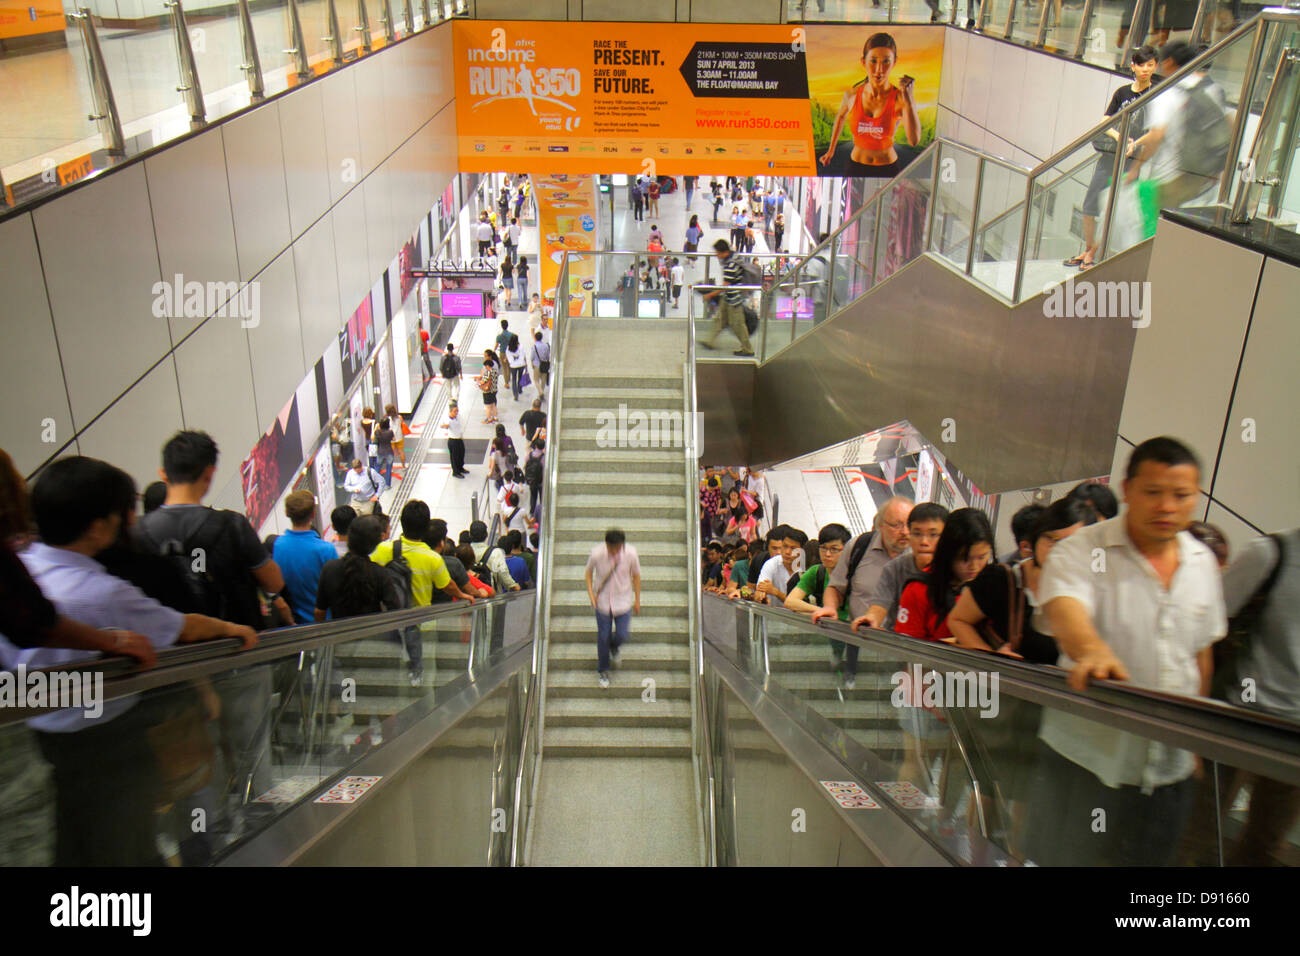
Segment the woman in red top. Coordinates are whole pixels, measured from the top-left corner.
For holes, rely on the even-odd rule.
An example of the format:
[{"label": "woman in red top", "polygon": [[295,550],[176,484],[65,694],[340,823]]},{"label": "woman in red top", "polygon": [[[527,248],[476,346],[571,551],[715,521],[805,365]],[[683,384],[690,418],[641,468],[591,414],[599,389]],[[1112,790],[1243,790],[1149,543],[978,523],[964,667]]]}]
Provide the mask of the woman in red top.
[{"label": "woman in red top", "polygon": [[899,633],[930,641],[952,640],[946,620],[964,585],[975,578],[993,556],[993,533],[987,517],[978,509],[964,508],[953,511],[949,516],[924,579],[913,579],[903,589],[894,630]]},{"label": "woman in red top", "polygon": [[920,142],[921,128],[913,96],[914,78],[904,75],[897,86],[890,83],[889,76],[898,58],[897,46],[891,34],[877,33],[869,38],[864,48],[861,62],[868,76],[846,91],[836,118],[827,151],[820,158],[821,165],[829,167],[847,120],[853,145],[844,176],[892,177],[899,172],[898,156],[893,144],[899,121],[903,123],[908,143],[914,147]]}]

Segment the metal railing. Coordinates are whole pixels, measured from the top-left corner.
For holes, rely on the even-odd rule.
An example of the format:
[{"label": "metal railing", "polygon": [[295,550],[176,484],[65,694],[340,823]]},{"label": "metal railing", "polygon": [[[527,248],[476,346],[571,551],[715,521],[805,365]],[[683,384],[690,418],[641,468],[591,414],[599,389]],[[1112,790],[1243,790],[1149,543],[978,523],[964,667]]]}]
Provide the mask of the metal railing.
[{"label": "metal railing", "polygon": [[[1047,202],[1059,188],[1096,162],[1112,163],[1108,183],[1117,184],[1125,177],[1125,149],[1080,157],[1076,155],[1110,130],[1125,144],[1139,111],[1149,108],[1153,100],[1214,63],[1219,55],[1249,43],[1240,87],[1229,104],[1232,135],[1226,165],[1217,178],[1219,205],[1228,200],[1234,181],[1245,191],[1253,181],[1236,175],[1244,132],[1254,102],[1257,79],[1269,66],[1271,52],[1286,66],[1283,30],[1268,31],[1273,25],[1300,26],[1300,10],[1272,7],[1241,26],[1113,116],[1085,132],[1031,169],[942,137],[935,139],[914,161],[777,280],[763,307],[760,332],[766,343],[772,323],[788,321],[773,314],[779,294],[786,288],[819,304],[813,326],[848,307],[910,260],[929,252],[985,286],[993,294],[1014,305],[1042,293],[1042,288],[1026,288],[1027,263],[1042,256]],[[943,252],[936,217],[941,201],[949,199],[947,186],[955,162],[963,157],[974,164],[973,189],[966,212],[967,236],[961,256]],[[903,261],[890,264],[882,254],[882,238],[891,239],[888,214],[894,202],[921,197],[927,204],[923,226],[904,243]],[[1137,243],[1114,240],[1114,223],[1120,189],[1111,187],[1097,225],[1099,235],[1094,264],[1119,254]],[[1024,177],[1023,190],[1016,182],[1011,199],[986,210],[986,186],[990,169],[1001,169],[1003,177]],[[1001,229],[1014,230],[1002,255],[990,255],[986,240]],[[1014,267],[1008,282],[980,274],[979,266],[992,262]],[[800,336],[798,308],[790,310],[790,343]],[[1263,147],[1258,135],[1251,159],[1260,164]],[[1279,176],[1261,181],[1278,193]],[[846,250],[867,245],[868,259]],[[761,353],[765,362],[782,346]],[[1266,34],[1274,39],[1266,52]],[[1243,207],[1250,204],[1249,197],[1239,200]],[[1209,177],[1206,192],[1215,185]]]}]

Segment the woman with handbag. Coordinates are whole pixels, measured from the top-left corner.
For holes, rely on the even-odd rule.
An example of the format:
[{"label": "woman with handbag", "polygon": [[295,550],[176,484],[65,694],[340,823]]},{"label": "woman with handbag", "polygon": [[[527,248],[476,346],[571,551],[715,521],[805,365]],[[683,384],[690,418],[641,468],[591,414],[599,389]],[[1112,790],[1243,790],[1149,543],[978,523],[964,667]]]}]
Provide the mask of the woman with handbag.
[{"label": "woman with handbag", "polygon": [[[692,214],[685,234],[684,251],[688,253],[696,253],[704,234],[699,222],[698,215]],[[687,260],[693,265],[696,260],[696,255],[690,255]]]},{"label": "woman with handbag", "polygon": [[486,417],[481,423],[485,424],[495,424],[499,422],[497,415],[497,392],[500,376],[500,361],[494,351],[489,349],[484,351],[484,363],[481,373],[475,380],[482,394]]}]

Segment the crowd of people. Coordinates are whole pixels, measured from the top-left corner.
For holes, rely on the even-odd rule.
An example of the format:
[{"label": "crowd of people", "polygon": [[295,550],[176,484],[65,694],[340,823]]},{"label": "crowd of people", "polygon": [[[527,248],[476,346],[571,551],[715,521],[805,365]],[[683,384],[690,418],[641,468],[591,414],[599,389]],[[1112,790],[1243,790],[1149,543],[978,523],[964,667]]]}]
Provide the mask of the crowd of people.
[{"label": "crowd of people", "polygon": [[[1012,517],[1015,548],[997,558],[992,527],[984,512],[895,497],[880,505],[872,531],[854,537],[842,523],[827,524],[812,542],[804,532],[782,523],[759,539],[738,531],[747,510],[741,484],[726,489],[713,469],[707,469],[700,488],[706,589],[729,598],[757,601],[807,615],[811,623],[837,619],[858,632],[864,625],[1039,665],[1061,665],[1076,690],[1102,677],[1187,696],[1207,696],[1297,719],[1300,715],[1300,631],[1284,602],[1298,581],[1300,530],[1251,541],[1231,563],[1222,531],[1190,517],[1199,499],[1200,461],[1182,442],[1162,436],[1137,445],[1128,460],[1123,485],[1126,512],[1108,486],[1086,481],[1052,504],[1028,504]],[[1188,822],[1203,788],[1195,756],[1061,711],[1004,702],[1003,734],[990,731],[989,747],[1005,776],[1000,783],[1015,808],[1020,843],[1037,862],[1161,864],[1193,861]],[[1300,790],[1237,771],[1230,785],[1254,787],[1250,816],[1231,854],[1237,862],[1274,862],[1287,830],[1300,816]],[[949,734],[941,712],[921,705],[919,690],[905,682],[903,779],[922,784],[927,746]],[[829,639],[830,662],[848,692],[856,687],[860,645]],[[1100,839],[1083,823],[1068,829],[1060,822],[1097,806],[1115,808],[1109,835]]]},{"label": "crowd of people", "polygon": [[[283,499],[289,530],[262,541],[243,513],[206,506],[217,468],[218,446],[206,432],[180,431],[165,442],[161,457],[163,479],[139,494],[131,476],[107,462],[83,456],[59,458],[42,470],[30,490],[7,455],[0,451],[0,569],[0,668],[72,665],[103,654],[128,656],[145,665],[156,663],[158,650],[178,644],[237,637],[249,649],[266,629],[488,597],[535,586],[537,535],[523,519],[523,487],[540,503],[540,474],[532,461],[503,482],[506,528],[492,545],[486,523],[477,520],[455,538],[424,501],[407,500],[395,523],[372,506],[339,505],[331,513],[334,541],[316,531],[317,500],[310,490],[293,491]],[[100,714],[68,708],[30,719],[40,753],[54,769],[56,865],[158,864],[159,808],[206,809],[216,834],[237,815],[218,779],[232,785],[246,771],[257,793],[269,786],[269,727],[263,717],[273,692],[271,667],[242,668],[213,680],[198,680],[104,703]],[[390,635],[413,688],[424,686],[422,631],[417,624]],[[213,849],[212,837],[177,828],[182,862],[205,863]],[[544,447],[544,422],[527,413],[521,427],[540,455]],[[163,746],[184,730],[186,747]]]}]

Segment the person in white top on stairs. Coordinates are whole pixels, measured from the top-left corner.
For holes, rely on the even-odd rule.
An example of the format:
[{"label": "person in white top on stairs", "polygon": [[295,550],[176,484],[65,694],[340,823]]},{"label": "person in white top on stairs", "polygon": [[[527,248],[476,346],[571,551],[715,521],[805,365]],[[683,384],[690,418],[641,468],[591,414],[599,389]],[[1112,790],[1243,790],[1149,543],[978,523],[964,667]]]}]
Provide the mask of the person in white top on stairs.
[{"label": "person in white top on stairs", "polygon": [[611,662],[618,664],[620,648],[629,640],[630,616],[640,612],[641,572],[636,549],[625,543],[625,534],[619,529],[609,529],[605,535],[605,543],[593,548],[586,565],[585,574],[588,593],[597,618],[598,678],[601,688],[609,686],[609,670]]}]

